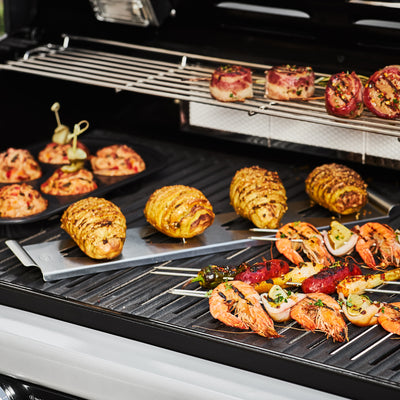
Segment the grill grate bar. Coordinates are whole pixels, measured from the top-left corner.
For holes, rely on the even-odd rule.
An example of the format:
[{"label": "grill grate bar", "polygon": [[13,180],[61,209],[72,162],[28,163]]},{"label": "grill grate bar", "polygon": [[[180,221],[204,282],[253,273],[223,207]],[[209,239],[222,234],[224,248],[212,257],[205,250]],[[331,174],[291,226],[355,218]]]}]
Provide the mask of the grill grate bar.
[{"label": "grill grate bar", "polygon": [[390,338],[393,334],[394,333],[388,333],[388,334],[379,340],[377,341],[372,345],[367,348],[363,351],[359,353],[351,358],[352,361],[356,360],[359,358],[364,356],[365,354],[381,344],[383,342]]},{"label": "grill grate bar", "polygon": [[[125,47],[155,53],[156,59],[72,47],[59,47],[51,45],[34,49],[22,59],[1,65],[1,69],[9,70],[109,88],[119,91],[123,90],[193,102],[198,102],[241,110],[251,115],[262,114],[351,129],[391,136],[400,137],[400,121],[383,120],[366,111],[361,118],[353,120],[342,119],[326,114],[324,99],[308,101],[295,101],[289,102],[264,99],[263,72],[271,67],[267,65],[252,64],[259,70],[254,72],[254,97],[243,103],[222,103],[209,96],[208,82],[201,80],[210,76],[212,70],[226,60],[193,55],[184,55],[171,51],[127,45],[122,43],[112,43],[118,47]],[[323,96],[324,88],[317,85],[316,96]],[[162,60],[166,55],[175,57],[176,62]],[[316,73],[316,78],[328,76],[326,74]],[[187,59],[196,61],[192,66]],[[232,61],[238,64],[247,65],[239,61]],[[90,42],[91,38],[79,40]]]}]

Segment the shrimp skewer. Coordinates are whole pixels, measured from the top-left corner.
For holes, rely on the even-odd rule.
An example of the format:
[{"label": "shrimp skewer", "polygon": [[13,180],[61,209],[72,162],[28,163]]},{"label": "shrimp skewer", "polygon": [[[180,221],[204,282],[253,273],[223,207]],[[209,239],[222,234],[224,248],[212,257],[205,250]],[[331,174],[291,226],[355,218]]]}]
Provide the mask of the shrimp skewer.
[{"label": "shrimp skewer", "polygon": [[388,225],[375,222],[369,222],[360,227],[358,226],[354,228],[358,231],[359,238],[356,245],[356,249],[359,254],[368,267],[373,269],[377,269],[374,253],[380,252],[382,259],[380,266],[381,268],[385,268],[389,265],[393,265],[400,266],[400,244],[397,239],[395,231]]},{"label": "shrimp skewer", "polygon": [[219,284],[213,291],[209,299],[210,312],[212,316],[229,326],[241,329],[251,329],[258,334],[265,337],[281,337],[276,331],[272,320],[262,307],[260,303],[260,296],[251,285],[241,281],[232,281]]},{"label": "shrimp skewer", "polygon": [[378,318],[379,323],[386,331],[400,335],[400,302],[395,302],[393,303],[388,303],[383,306],[380,310]]},{"label": "shrimp skewer", "polygon": [[309,293],[304,299],[300,301],[292,307],[290,316],[306,329],[311,331],[320,330],[326,333],[328,337],[332,337],[334,341],[343,342],[348,339],[348,329],[346,323],[340,313],[341,309],[338,303],[329,295],[322,293]]},{"label": "shrimp skewer", "polygon": [[[279,229],[276,235],[276,246],[279,252],[286,256],[290,261],[297,265],[298,265],[304,261],[299,252],[302,251],[306,254],[311,261],[328,266],[335,262],[334,258],[325,247],[323,238],[320,232],[311,224],[304,222],[293,222],[285,225]],[[300,239],[301,243],[294,241]]]}]

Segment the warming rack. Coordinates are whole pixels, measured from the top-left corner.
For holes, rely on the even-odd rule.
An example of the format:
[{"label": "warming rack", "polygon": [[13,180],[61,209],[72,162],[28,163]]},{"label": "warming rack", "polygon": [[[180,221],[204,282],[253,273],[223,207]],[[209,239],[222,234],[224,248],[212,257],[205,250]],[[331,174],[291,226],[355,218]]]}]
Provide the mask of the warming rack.
[{"label": "warming rack", "polygon": [[[116,91],[128,91],[185,101],[230,108],[247,112],[249,116],[261,114],[349,129],[400,138],[400,121],[380,119],[366,109],[360,118],[350,120],[327,115],[323,98],[325,87],[317,85],[315,95],[318,99],[307,101],[281,101],[271,100],[264,97],[264,72],[272,66],[235,60],[213,57],[95,38],[63,35],[62,45],[49,44],[34,48],[24,54],[22,58],[8,61],[4,64],[0,65],[0,69],[25,73],[114,89]],[[209,93],[209,79],[213,70],[221,64],[236,64],[252,68],[254,81],[254,97],[242,103],[223,103],[212,98]],[[330,76],[323,73],[316,72],[316,79]],[[102,49],[88,49],[92,45],[100,45]],[[103,51],[109,47],[113,48],[113,52]],[[117,52],[124,49],[125,54]]]}]

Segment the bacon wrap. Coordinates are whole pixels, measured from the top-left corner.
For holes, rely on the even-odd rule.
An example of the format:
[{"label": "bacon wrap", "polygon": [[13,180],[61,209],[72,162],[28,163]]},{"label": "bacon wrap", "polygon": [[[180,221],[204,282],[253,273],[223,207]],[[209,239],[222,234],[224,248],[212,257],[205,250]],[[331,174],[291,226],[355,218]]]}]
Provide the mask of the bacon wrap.
[{"label": "bacon wrap", "polygon": [[358,117],[362,112],[364,107],[363,102],[363,95],[364,89],[360,79],[355,72],[349,73],[342,72],[331,76],[328,82],[325,92],[325,101],[326,109],[329,114],[341,117],[352,118]]},{"label": "bacon wrap", "polygon": [[235,280],[243,281],[250,284],[254,284],[274,278],[285,274],[289,272],[289,264],[283,260],[274,259],[270,260],[265,260],[261,262],[256,263],[250,266],[244,271],[235,276]]},{"label": "bacon wrap", "polygon": [[364,103],[368,109],[379,117],[390,119],[400,118],[400,66],[396,65],[391,65],[375,72],[369,79],[365,87],[364,94]]},{"label": "bacon wrap", "polygon": [[344,279],[349,276],[360,275],[362,274],[361,270],[355,263],[345,263],[341,264],[330,267],[325,268],[316,274],[311,276],[303,281],[302,285],[302,289],[304,293],[312,293],[321,292],[327,294],[335,293],[337,284]]},{"label": "bacon wrap", "polygon": [[245,67],[233,65],[234,66],[220,66],[213,72],[210,84],[210,92],[212,96],[218,100],[226,102],[243,101],[247,98],[251,98],[253,96],[252,81],[252,73],[250,69]]},{"label": "bacon wrap", "polygon": [[288,100],[305,99],[313,96],[315,88],[315,75],[311,67],[299,67],[287,65],[282,66],[276,66],[266,72],[265,97],[278,100]]}]

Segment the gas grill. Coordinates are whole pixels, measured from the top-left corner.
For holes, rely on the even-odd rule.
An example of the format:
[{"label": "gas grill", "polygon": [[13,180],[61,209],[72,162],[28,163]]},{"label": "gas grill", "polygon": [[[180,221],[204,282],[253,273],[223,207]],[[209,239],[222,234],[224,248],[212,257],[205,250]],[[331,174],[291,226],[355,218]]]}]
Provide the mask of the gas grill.
[{"label": "gas grill", "polygon": [[[89,120],[90,130],[82,136],[82,142],[116,142],[149,148],[162,156],[163,167],[143,177],[109,191],[103,195],[121,208],[131,229],[148,227],[142,211],[152,192],[165,185],[181,184],[199,188],[211,202],[217,215],[233,214],[229,199],[229,186],[234,173],[242,167],[256,165],[277,171],[286,188],[289,206],[288,221],[305,219],[320,227],[328,225],[333,215],[319,207],[311,206],[304,190],[304,179],[314,166],[337,159],[358,171],[366,179],[370,193],[369,209],[356,220],[342,219],[350,225],[373,219],[399,228],[399,120],[382,120],[367,112],[353,121],[327,115],[322,98],[307,102],[282,102],[265,99],[263,92],[264,71],[277,63],[312,65],[318,78],[350,69],[367,76],[383,66],[398,63],[398,4],[394,2],[344,1],[317,2],[267,1],[219,2],[207,0],[196,5],[181,1],[71,1],[57,4],[49,0],[5,0],[6,34],[0,43],[3,101],[1,115],[4,130],[2,147],[36,148],[50,139],[56,125],[49,106],[59,100],[63,123]],[[400,392],[399,351],[396,337],[377,326],[362,328],[349,324],[349,342],[336,343],[319,333],[306,332],[293,322],[276,326],[283,338],[269,339],[227,327],[211,317],[203,290],[194,282],[185,286],[193,296],[176,294],[190,278],[179,269],[199,269],[210,264],[234,265],[281,257],[272,243],[248,243],[240,247],[137,265],[125,264],[119,268],[44,281],[40,268],[24,266],[5,243],[12,238],[24,247],[68,238],[60,228],[60,212],[33,223],[1,224],[0,300],[1,308],[0,343],[5,360],[0,367],[0,398],[131,398],[229,398],[252,399],[256,397],[287,398],[397,398]],[[207,78],[218,65],[233,63],[248,66],[255,72],[255,97],[242,103],[220,103],[209,96]],[[228,230],[248,231],[252,225],[236,215],[225,225]],[[145,239],[163,245],[176,244],[175,240],[153,231]],[[380,293],[373,299],[390,302],[399,301],[399,294]],[[74,246],[65,253],[65,257],[74,257],[80,251]],[[317,86],[316,97],[323,95],[323,86]]]}]

